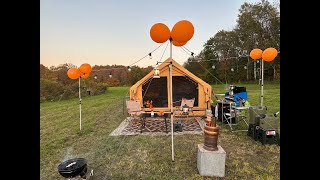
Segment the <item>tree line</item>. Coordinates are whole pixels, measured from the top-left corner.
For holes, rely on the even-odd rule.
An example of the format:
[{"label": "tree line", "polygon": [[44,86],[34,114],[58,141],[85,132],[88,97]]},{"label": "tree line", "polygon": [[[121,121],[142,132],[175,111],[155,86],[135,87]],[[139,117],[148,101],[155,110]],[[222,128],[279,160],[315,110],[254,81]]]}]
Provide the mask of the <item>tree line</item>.
[{"label": "tree line", "polygon": [[[82,96],[97,95],[103,93],[107,91],[108,87],[119,86],[128,86],[132,85],[149,73],[149,72],[154,69],[150,66],[146,68],[142,68],[137,66],[133,66],[129,68],[125,66],[119,65],[106,65],[104,66],[100,65],[92,66],[92,70],[88,78],[80,78],[80,89]],[[66,63],[60,65],[56,67],[55,66],[47,67],[40,63],[40,102],[51,100],[50,101],[56,100],[67,99],[71,97],[78,97],[79,89],[79,81],[71,79],[67,76],[68,69],[76,66],[70,63]]]}]

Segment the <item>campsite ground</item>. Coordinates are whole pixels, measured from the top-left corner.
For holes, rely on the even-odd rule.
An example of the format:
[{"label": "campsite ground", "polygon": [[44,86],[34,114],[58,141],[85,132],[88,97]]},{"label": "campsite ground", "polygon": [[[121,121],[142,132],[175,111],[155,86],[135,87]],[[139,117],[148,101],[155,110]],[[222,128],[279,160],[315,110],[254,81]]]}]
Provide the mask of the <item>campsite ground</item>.
[{"label": "campsite ground", "polygon": [[[280,147],[276,145],[263,145],[247,136],[245,132],[231,133],[226,125],[221,124],[221,134],[218,139],[218,144],[222,146],[227,154],[224,178],[204,178],[199,175],[197,168],[197,145],[203,142],[203,135],[189,134],[174,137],[175,157],[175,162],[171,162],[171,136],[108,136],[125,118],[123,99],[130,87],[115,87],[109,89],[106,93],[98,96],[84,97],[82,101],[82,130],[79,129],[79,101],[75,99],[53,102],[40,103],[40,176],[42,180],[55,179],[65,179],[58,172],[57,166],[64,160],[75,157],[84,157],[87,161],[89,170],[94,169],[94,179],[216,179],[280,179]],[[280,110],[280,84],[264,84],[264,103],[268,108],[268,112],[276,112]],[[260,96],[260,86],[256,84],[241,84],[246,87],[251,105],[258,105]],[[215,93],[225,93],[226,85],[212,85]]]}]

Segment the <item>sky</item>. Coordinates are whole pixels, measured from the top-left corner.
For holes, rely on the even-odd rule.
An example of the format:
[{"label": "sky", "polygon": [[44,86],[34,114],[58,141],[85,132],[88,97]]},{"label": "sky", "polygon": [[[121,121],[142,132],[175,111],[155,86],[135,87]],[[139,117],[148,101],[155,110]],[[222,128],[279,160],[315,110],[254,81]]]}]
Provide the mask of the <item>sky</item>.
[{"label": "sky", "polygon": [[[203,49],[203,45],[209,38],[214,36],[220,30],[232,30],[235,26],[240,7],[244,2],[253,3],[260,2],[260,0],[204,0],[200,1],[188,0],[119,0],[40,0],[40,63],[47,67],[70,63],[79,67],[82,63],[87,63],[92,66],[97,65],[122,65],[126,66],[135,65],[142,67],[152,66],[155,67],[157,61],[163,61],[170,57],[170,45],[167,46],[168,41],[162,44],[154,42],[150,36],[150,30],[153,25],[157,23],[163,23],[171,30],[176,23],[182,20],[188,20],[194,25],[194,36],[183,46],[187,49],[180,47],[172,46],[172,59],[182,65],[189,58],[192,51],[196,56]],[[151,60],[148,54],[153,51]]]}]

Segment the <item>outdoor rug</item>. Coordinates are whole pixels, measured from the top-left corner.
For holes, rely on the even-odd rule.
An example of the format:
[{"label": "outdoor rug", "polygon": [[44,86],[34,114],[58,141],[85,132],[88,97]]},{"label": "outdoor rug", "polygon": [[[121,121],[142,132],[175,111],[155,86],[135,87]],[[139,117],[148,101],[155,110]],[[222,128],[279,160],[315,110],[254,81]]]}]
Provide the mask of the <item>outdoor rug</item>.
[{"label": "outdoor rug", "polygon": [[[139,118],[128,117],[109,135],[111,136],[128,135],[167,135],[171,134],[171,119],[167,117],[167,133],[164,118],[160,117],[147,117],[146,120],[146,127],[142,129],[142,133],[140,133],[141,126],[141,122]],[[203,134],[203,128],[204,120],[201,119],[201,117],[197,117],[180,118],[175,117],[173,122],[176,122],[181,123],[182,127],[182,131],[175,131],[174,133],[175,135],[190,134]]]}]

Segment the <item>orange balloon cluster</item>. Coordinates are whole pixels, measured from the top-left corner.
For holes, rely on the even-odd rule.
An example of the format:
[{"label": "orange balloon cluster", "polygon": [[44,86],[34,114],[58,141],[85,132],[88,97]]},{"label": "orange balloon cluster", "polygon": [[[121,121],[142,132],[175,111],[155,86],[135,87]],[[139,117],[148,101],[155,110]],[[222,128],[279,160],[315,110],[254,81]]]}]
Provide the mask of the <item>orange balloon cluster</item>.
[{"label": "orange balloon cluster", "polygon": [[155,24],[151,27],[150,31],[150,35],[153,41],[157,42],[158,43],[162,43],[166,41],[170,38],[170,32],[169,28],[164,24],[162,23],[158,23],[156,24]]},{"label": "orange balloon cluster", "polygon": [[264,52],[260,49],[256,48],[257,49],[253,49],[250,53],[250,57],[255,60],[260,59],[262,56],[262,52]]},{"label": "orange balloon cluster", "polygon": [[171,37],[173,45],[178,46],[182,46],[184,45],[193,37],[194,33],[194,28],[192,23],[186,20],[181,20],[174,25],[171,31],[171,33],[169,29],[165,24],[161,23],[157,23],[152,26],[150,30],[150,35],[152,40],[158,43],[162,43],[166,41]]},{"label": "orange balloon cluster", "polygon": [[268,62],[273,61],[278,54],[278,51],[274,48],[268,48],[263,51],[260,49],[256,49],[258,48],[254,49],[250,52],[250,57],[255,60],[262,58],[264,61]]},{"label": "orange balloon cluster", "polygon": [[78,79],[79,77],[83,78],[87,78],[92,70],[91,66],[89,64],[85,63],[83,64],[78,68],[80,69],[74,68],[70,68],[67,73],[68,77],[71,79]]},{"label": "orange balloon cluster", "polygon": [[71,79],[76,79],[80,77],[81,73],[79,70],[80,69],[74,68],[70,68],[67,73],[68,77]]},{"label": "orange balloon cluster", "polygon": [[264,50],[262,54],[262,58],[263,60],[268,62],[273,61],[278,54],[278,51],[274,48],[268,48]]},{"label": "orange balloon cluster", "polygon": [[181,43],[189,41],[192,37],[194,33],[194,28],[191,22],[190,22],[186,20],[182,20],[182,21],[177,22],[173,27],[171,31],[171,36],[173,41],[176,41]]},{"label": "orange balloon cluster", "polygon": [[79,67],[79,69],[82,73],[86,73],[89,74],[92,70],[91,66],[89,64],[85,63],[83,64]]}]

